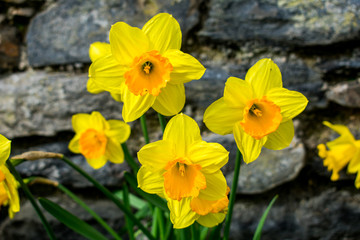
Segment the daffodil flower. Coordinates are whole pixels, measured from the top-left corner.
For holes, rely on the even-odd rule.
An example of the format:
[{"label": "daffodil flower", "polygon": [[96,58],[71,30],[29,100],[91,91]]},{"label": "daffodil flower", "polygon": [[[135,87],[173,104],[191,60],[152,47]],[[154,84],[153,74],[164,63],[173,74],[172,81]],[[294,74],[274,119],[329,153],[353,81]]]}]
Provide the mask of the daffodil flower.
[{"label": "daffodil flower", "polygon": [[185,94],[184,83],[194,80],[200,79],[206,70],[195,58],[190,55],[180,51],[181,46],[182,36],[179,24],[171,15],[164,13],[160,13],[152,18],[144,25],[142,29],[132,27],[123,22],[119,22],[113,25],[110,31],[110,44],[100,43],[94,43],[90,48],[90,56],[93,62],[90,67],[89,72],[89,79],[87,87],[88,91],[95,93],[104,90],[110,92],[115,99],[124,102],[122,113],[123,119],[127,122],[134,121],[142,115],[151,107],[163,115],[167,116],[171,116],[180,112],[184,105],[185,101]]},{"label": "daffodil flower", "polygon": [[7,168],[5,164],[6,160],[9,158],[11,145],[11,141],[4,137],[5,136],[0,135],[0,206],[6,205],[10,206],[8,208],[9,217],[13,219],[14,213],[21,211],[20,210],[20,204],[19,197],[17,189],[18,185],[14,177]]},{"label": "daffodil flower", "polygon": [[223,174],[220,169],[228,160],[228,153],[219,143],[208,143],[202,140],[199,128],[196,122],[191,118],[183,114],[178,114],[169,121],[164,132],[163,139],[159,141],[145,145],[138,153],[138,159],[142,165],[137,175],[139,187],[146,192],[158,195],[166,199],[171,213],[170,217],[175,228],[184,228],[190,225],[195,221],[207,227],[212,227],[222,222],[226,214],[228,203],[228,189],[226,181]]},{"label": "daffodil flower", "polygon": [[298,92],[283,88],[281,73],[277,65],[270,59],[262,59],[249,69],[244,80],[234,77],[228,78],[225,87],[224,96],[213,103],[207,108],[204,114],[204,121],[207,127],[215,133],[223,135],[233,133],[238,148],[241,152],[246,163],[249,163],[257,159],[263,146],[270,149],[277,150],[288,147],[294,135],[294,128],[292,119],[304,110],[308,102],[305,96]]},{"label": "daffodil flower", "polygon": [[[323,165],[327,167],[329,171],[332,171],[331,180],[335,181],[339,179],[339,171],[349,164],[347,169],[349,173],[358,173],[356,178],[355,183],[356,188],[360,188],[360,140],[355,140],[355,139],[347,127],[343,125],[334,125],[326,121],[322,123],[341,135],[338,138],[325,144],[319,144],[317,148],[318,148],[319,152],[319,156],[324,159]],[[330,149],[328,150],[326,149],[326,145]]]},{"label": "daffodil flower", "polygon": [[89,165],[95,169],[100,168],[106,164],[107,160],[114,163],[122,163],[124,160],[124,153],[121,146],[130,136],[130,126],[122,121],[118,120],[107,120],[98,112],[92,112],[91,115],[83,113],[77,114],[72,117],[72,125],[76,134],[70,142],[69,147],[70,150],[75,153],[81,153],[86,159]]}]

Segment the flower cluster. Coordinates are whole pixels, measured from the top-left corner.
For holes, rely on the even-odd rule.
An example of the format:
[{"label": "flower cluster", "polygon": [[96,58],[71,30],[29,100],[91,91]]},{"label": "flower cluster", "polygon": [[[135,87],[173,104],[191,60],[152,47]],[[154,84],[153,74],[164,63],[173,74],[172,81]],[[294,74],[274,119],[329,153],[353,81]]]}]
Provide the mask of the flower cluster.
[{"label": "flower cluster", "polygon": [[[318,148],[319,152],[319,156],[324,159],[324,165],[329,169],[327,170],[332,171],[331,180],[335,181],[339,179],[339,171],[342,170],[348,163],[348,167],[347,169],[349,173],[357,173],[355,184],[356,188],[360,188],[360,140],[356,140],[347,127],[342,125],[334,125],[324,120],[323,124],[338,133],[340,136],[336,139],[325,144],[319,144],[317,148]],[[326,145],[327,146],[329,150],[326,149]]]},{"label": "flower cluster", "polygon": [[208,143],[202,140],[199,128],[195,121],[191,118],[183,114],[179,114],[172,118],[167,125],[162,140],[145,145],[138,153],[138,158],[142,166],[138,173],[138,183],[140,188],[149,193],[157,194],[166,199],[171,213],[170,217],[175,228],[184,228],[192,224],[195,220],[201,224],[208,227],[212,227],[223,221],[227,210],[228,200],[227,196],[228,192],[227,183],[220,169],[223,166],[227,163],[229,153],[219,143]]},{"label": "flower cluster", "polygon": [[9,218],[13,218],[15,212],[18,212],[20,209],[19,197],[17,189],[18,185],[14,177],[7,168],[5,164],[6,161],[9,157],[10,153],[11,143],[8,139],[1,135],[0,136],[0,206],[8,205]]}]

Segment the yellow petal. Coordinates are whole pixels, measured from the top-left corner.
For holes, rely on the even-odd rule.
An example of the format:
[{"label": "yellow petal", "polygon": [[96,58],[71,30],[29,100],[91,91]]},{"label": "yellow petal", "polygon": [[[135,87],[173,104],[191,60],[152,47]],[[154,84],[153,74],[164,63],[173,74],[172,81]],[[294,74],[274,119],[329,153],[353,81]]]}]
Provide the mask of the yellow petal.
[{"label": "yellow petal", "polygon": [[167,84],[166,88],[162,88],[160,94],[157,96],[155,101],[152,107],[153,109],[163,115],[167,116],[171,116],[176,114],[180,112],[184,106],[185,102],[185,89],[183,84]]},{"label": "yellow petal", "polygon": [[102,113],[96,112],[98,111],[93,111],[90,116],[90,119],[89,124],[91,125],[88,127],[99,131],[103,131],[109,129],[109,124],[106,120],[101,114]]},{"label": "yellow petal", "polygon": [[249,100],[253,99],[253,93],[252,86],[247,82],[241,79],[235,77],[231,77],[229,78],[228,78],[225,85],[224,94],[224,100],[229,107],[238,108],[244,108]]},{"label": "yellow petal", "polygon": [[276,131],[268,135],[268,139],[265,144],[264,147],[274,150],[279,150],[285,148],[289,146],[294,136],[294,129],[293,122],[294,121],[290,120],[289,121],[281,123]]},{"label": "yellow petal", "polygon": [[[356,173],[356,172],[360,173],[360,147],[357,147],[355,152],[354,155],[350,161],[347,169],[349,173]],[[356,141],[360,143],[360,140]]]},{"label": "yellow petal", "polygon": [[115,101],[122,102],[122,99],[121,94],[110,93],[112,97]]},{"label": "yellow petal", "polygon": [[164,184],[164,179],[161,173],[162,172],[153,172],[149,171],[146,167],[142,166],[139,170],[137,174],[138,183],[138,187],[142,189],[144,191],[151,194],[157,194],[161,195],[163,194]]},{"label": "yellow petal", "polygon": [[235,108],[231,108],[225,103],[224,98],[221,98],[211,104],[206,110],[204,114],[204,122],[208,129],[215,133],[223,135],[232,133],[235,123],[243,119],[243,109]]},{"label": "yellow petal", "polygon": [[357,175],[357,176],[355,180],[355,186],[358,190],[360,187],[360,171]]},{"label": "yellow petal", "polygon": [[169,59],[173,67],[173,70],[170,75],[170,83],[177,84],[189,82],[193,80],[197,80],[201,78],[205,72],[205,67],[194,57],[179,50],[172,49],[165,52],[163,56]]},{"label": "yellow petal", "polygon": [[299,114],[304,110],[307,105],[308,101],[306,97],[302,94],[299,92],[295,91],[291,91],[287,89],[283,88],[273,88],[267,92],[267,98],[272,101],[278,106],[281,108],[281,114],[283,117],[283,122],[287,121],[293,118]]},{"label": "yellow petal", "polygon": [[153,104],[156,99],[156,97],[150,94],[146,94],[143,96],[139,95],[137,96],[130,92],[126,86],[124,86],[122,93],[122,99],[124,103],[122,111],[122,115],[125,122],[130,122],[135,120],[141,117]]},{"label": "yellow petal", "polygon": [[89,78],[92,78],[93,82],[94,82],[98,89],[102,89],[111,92],[115,93],[120,94],[122,89],[122,84],[124,81],[124,75],[128,68],[124,65],[119,64],[112,55],[107,55],[100,58],[95,61],[91,65],[89,69]]},{"label": "yellow petal", "polygon": [[140,149],[137,155],[138,157],[139,162],[144,166],[150,171],[154,172],[163,170],[169,161],[175,160],[176,159],[176,155],[171,142],[164,140],[160,140],[155,142],[146,145]]},{"label": "yellow petal", "polygon": [[143,26],[142,30],[148,37],[152,44],[154,49],[159,51],[161,55],[163,53],[169,49],[180,49],[181,47],[182,36],[179,24],[176,19],[172,17],[172,15],[165,13],[160,13],[152,18]]},{"label": "yellow petal", "polygon": [[9,214],[10,218],[12,218],[14,213],[19,211],[20,209],[20,202],[18,193],[17,188],[17,183],[14,177],[10,172],[5,165],[1,166],[0,165],[0,170],[5,176],[5,182],[4,186],[8,194],[9,202],[10,203],[9,210]]},{"label": "yellow petal", "polygon": [[91,127],[90,120],[90,114],[83,113],[79,113],[72,116],[72,126],[74,130],[76,133],[80,133],[86,130],[90,127]]},{"label": "yellow petal", "polygon": [[197,212],[193,212],[190,206],[191,198],[183,198],[183,199],[179,201],[170,199],[166,199],[168,200],[168,207],[170,211],[170,218],[174,228],[176,229],[185,228],[189,226],[200,216],[195,213]]},{"label": "yellow petal", "polygon": [[224,213],[210,213],[204,216],[200,216],[196,221],[200,224],[205,227],[211,228],[215,226],[224,221],[226,214]]},{"label": "yellow petal", "polygon": [[102,167],[106,164],[107,160],[106,156],[104,155],[98,158],[94,159],[92,159],[86,158],[87,161],[90,166],[95,169],[98,169]]},{"label": "yellow petal", "polygon": [[93,78],[89,78],[87,84],[87,91],[93,94],[97,94],[103,92],[104,92],[104,90],[96,85],[96,83],[95,83]]},{"label": "yellow petal", "polygon": [[340,134],[340,137],[332,141],[326,143],[328,144],[326,144],[330,149],[334,146],[341,144],[347,144],[351,143],[351,144],[355,143],[355,139],[348,128],[347,127],[343,125],[339,125],[331,124],[330,122],[324,121],[323,124],[328,127],[330,128],[339,134]]},{"label": "yellow petal", "polygon": [[266,95],[269,90],[273,88],[282,88],[282,80],[281,73],[277,65],[270,59],[261,59],[254,65],[249,69],[246,75],[245,79],[253,88],[255,98],[260,98],[265,95]]},{"label": "yellow petal", "polygon": [[204,173],[213,173],[217,171],[227,163],[229,156],[229,152],[221,145],[217,143],[208,143],[204,141],[200,141],[192,145],[189,150],[188,156],[192,163],[198,164],[202,167],[201,171]]},{"label": "yellow petal", "polygon": [[131,131],[131,129],[129,125],[124,122],[120,120],[109,120],[107,121],[110,127],[110,129],[105,132],[105,133],[108,138],[112,138],[116,139],[116,141],[120,143],[124,143],[129,138]]},{"label": "yellow petal", "polygon": [[265,143],[267,140],[267,136],[264,137],[259,140],[257,140],[245,133],[241,127],[240,123],[236,123],[234,127],[234,136],[237,146],[241,153],[246,164],[250,163],[256,160],[260,154],[262,147]]},{"label": "yellow petal", "polygon": [[164,132],[163,139],[171,142],[175,148],[176,153],[178,158],[187,156],[188,148],[194,143],[201,140],[200,130],[196,122],[190,117],[181,113],[172,118],[167,124]]},{"label": "yellow petal", "polygon": [[89,56],[92,62],[93,62],[99,58],[100,58],[106,55],[111,54],[111,49],[110,44],[102,42],[95,42],[91,44],[89,48]]},{"label": "yellow petal", "polygon": [[106,158],[113,163],[114,163],[118,164],[123,162],[124,160],[124,153],[122,149],[121,145],[117,139],[113,139],[109,138],[107,142],[105,154]]},{"label": "yellow petal", "polygon": [[81,134],[82,133],[77,133],[71,140],[68,146],[69,150],[74,153],[80,153],[80,146],[79,141]]},{"label": "yellow petal", "polygon": [[134,27],[132,27],[127,24],[123,22],[119,22],[111,26],[110,35],[110,40],[111,50],[114,57],[120,64],[129,65],[133,62],[134,58],[141,55],[149,50],[149,39],[141,29]]},{"label": "yellow petal", "polygon": [[215,172],[210,174],[203,174],[206,178],[206,185],[207,185],[206,189],[200,191],[200,193],[198,197],[201,199],[210,200],[218,200],[226,196],[227,187],[227,183],[225,178],[221,170],[219,170]]},{"label": "yellow petal", "polygon": [[7,138],[0,134],[0,165],[6,164],[5,163],[8,159],[10,154],[11,146],[11,141],[7,139]]}]

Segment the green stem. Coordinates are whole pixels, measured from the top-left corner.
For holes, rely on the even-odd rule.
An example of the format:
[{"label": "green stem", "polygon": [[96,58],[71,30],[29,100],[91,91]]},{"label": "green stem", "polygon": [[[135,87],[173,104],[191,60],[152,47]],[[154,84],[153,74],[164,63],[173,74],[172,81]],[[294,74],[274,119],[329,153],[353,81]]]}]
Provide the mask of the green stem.
[{"label": "green stem", "polygon": [[88,212],[92,215],[97,222],[115,238],[113,239],[120,240],[121,240],[121,237],[117,235],[117,234],[101,217],[95,212],[90,208],[80,199],[73,193],[71,191],[61,184],[58,184],[58,188],[70,197]]},{"label": "green stem", "polygon": [[154,236],[158,239],[159,239],[158,228],[158,222],[157,220],[159,212],[156,210],[159,208],[155,207],[153,211],[153,215],[152,230],[151,232],[153,235]]},{"label": "green stem", "polygon": [[[126,224],[129,237],[130,240],[135,240],[134,236],[133,227],[133,223],[129,217],[127,215],[126,218]],[[126,206],[129,210],[130,209],[129,194],[128,188],[126,183],[125,185],[124,183],[123,188],[123,193],[125,208]]]},{"label": "green stem", "polygon": [[126,141],[125,143],[122,143],[121,145],[124,152],[126,162],[127,162],[132,169],[135,175],[136,175],[139,169],[139,167],[137,163],[136,163],[134,159],[131,155],[127,147]]},{"label": "green stem", "polygon": [[239,150],[237,150],[234,173],[232,185],[230,195],[229,203],[228,212],[225,224],[224,235],[224,240],[228,240],[229,238],[230,227],[233,209],[236,196],[236,192],[238,184],[238,181],[240,173],[240,165],[242,158],[242,156]]},{"label": "green stem", "polygon": [[7,161],[7,165],[10,170],[13,174],[19,183],[25,194],[29,200],[40,219],[48,235],[51,240],[55,240],[56,239],[54,234],[49,224],[39,207],[34,197],[27,186],[23,181],[23,180],[20,175],[12,164],[11,161]]},{"label": "green stem", "polygon": [[109,190],[102,185],[100,184],[94,179],[79,167],[67,158],[67,157],[63,156],[62,159],[64,161],[70,166],[84,177],[89,181],[97,188],[102,192],[104,193],[104,195],[114,202],[134,223],[134,224],[138,226],[149,239],[151,239],[155,240],[155,239],[151,234],[137,218],[133,215],[131,211],[124,206],[122,202],[120,202],[118,198],[112,194]]},{"label": "green stem", "polygon": [[146,119],[145,114],[140,117],[141,126],[143,134],[145,141],[146,145],[147,144],[150,142],[147,129]]},{"label": "green stem", "polygon": [[167,123],[165,118],[162,114],[158,113],[159,122],[162,130],[163,133],[165,129]]}]

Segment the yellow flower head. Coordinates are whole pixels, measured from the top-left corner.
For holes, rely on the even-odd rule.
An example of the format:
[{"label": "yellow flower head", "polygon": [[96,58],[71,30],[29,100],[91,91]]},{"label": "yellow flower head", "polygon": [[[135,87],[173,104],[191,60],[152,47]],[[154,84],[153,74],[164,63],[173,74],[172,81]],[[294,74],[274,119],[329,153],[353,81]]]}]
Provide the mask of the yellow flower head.
[{"label": "yellow flower head", "polygon": [[233,77],[228,78],[225,87],[224,96],[210,105],[206,110],[204,114],[204,121],[207,127],[215,133],[223,135],[233,133],[238,147],[242,154],[245,162],[249,163],[257,159],[263,146],[275,150],[283,149],[289,145],[294,135],[294,129],[292,119],[303,111],[309,101],[301,93],[283,88],[281,73],[277,65],[270,59],[262,59],[249,69],[244,80]]},{"label": "yellow flower head", "polygon": [[[326,121],[322,123],[336,132],[341,135],[336,139],[325,144],[327,145],[321,144],[318,145],[319,156],[324,159],[324,165],[329,169],[327,170],[332,171],[331,180],[335,181],[339,179],[339,171],[345,167],[348,163],[348,173],[358,173],[355,182],[355,186],[360,189],[360,140],[355,140],[355,139],[347,127],[342,125],[334,125]],[[327,146],[329,150],[326,149]]]},{"label": "yellow flower head", "polygon": [[82,113],[74,115],[72,118],[72,125],[76,134],[69,144],[69,149],[75,153],[81,153],[86,159],[90,166],[96,169],[101,168],[108,160],[114,163],[122,163],[124,160],[124,154],[121,145],[123,143],[130,137],[130,126],[122,121],[118,120],[110,120],[106,121],[104,117],[98,112],[92,112],[91,115]]},{"label": "yellow flower head", "polygon": [[5,165],[5,163],[8,158],[10,154],[11,143],[8,139],[1,135],[0,136],[0,206],[6,205],[10,206],[8,207],[9,217],[13,218],[15,212],[19,212],[20,208],[19,197],[17,189],[18,184],[13,176],[10,172]]},{"label": "yellow flower head", "polygon": [[184,228],[196,221],[205,226],[210,227],[217,225],[225,218],[228,202],[228,189],[226,181],[220,169],[228,160],[228,153],[219,143],[208,143],[202,140],[199,128],[196,122],[191,118],[183,114],[178,114],[169,121],[164,132],[163,139],[159,141],[145,145],[138,153],[138,158],[142,166],[138,173],[138,179],[139,187],[146,192],[159,195],[167,199],[169,208],[171,212],[170,217],[175,228]]},{"label": "yellow flower head", "polygon": [[89,92],[94,93],[98,93],[102,91],[109,91],[116,100],[124,102],[122,115],[126,122],[134,121],[147,111],[151,107],[160,113],[166,116],[171,116],[180,112],[184,105],[185,101],[185,96],[184,83],[194,80],[200,79],[206,70],[195,58],[190,55],[180,51],[182,38],[180,27],[177,21],[170,15],[166,13],[160,13],[152,18],[144,25],[142,29],[132,27],[123,22],[118,22],[111,27],[110,34],[110,44],[96,42],[92,44],[89,51],[90,57],[93,62],[89,70],[89,80],[87,86]]}]

